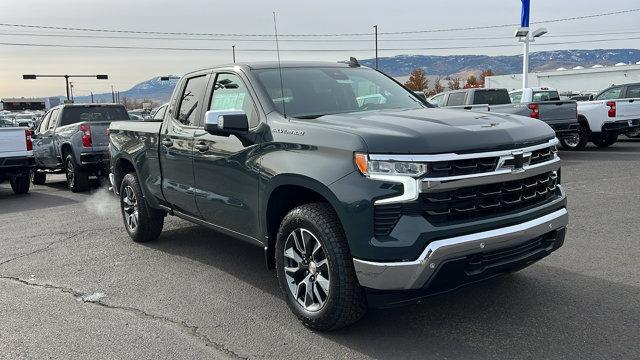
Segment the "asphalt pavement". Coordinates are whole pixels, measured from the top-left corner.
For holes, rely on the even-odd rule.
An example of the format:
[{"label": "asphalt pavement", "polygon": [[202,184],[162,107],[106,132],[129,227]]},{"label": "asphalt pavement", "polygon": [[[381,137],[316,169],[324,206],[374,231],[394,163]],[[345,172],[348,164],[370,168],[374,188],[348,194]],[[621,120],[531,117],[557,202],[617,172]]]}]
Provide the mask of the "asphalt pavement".
[{"label": "asphalt pavement", "polygon": [[116,199],[103,188],[94,187],[91,193],[74,194],[66,190],[63,176],[52,176],[45,185],[33,186],[29,195],[14,196],[7,182],[0,185],[0,359],[64,358],[163,359],[245,358],[269,359],[639,359],[640,354],[640,141],[624,140],[605,150],[590,146],[585,152],[560,152],[563,160],[562,182],[569,195],[570,224],[565,245],[558,251],[523,271],[430,299],[422,304],[388,310],[371,310],[363,320],[348,328],[329,333],[316,333],[303,327],[285,305],[273,271],[266,271],[261,249],[170,216],[159,241],[148,244],[134,244],[124,230]]}]

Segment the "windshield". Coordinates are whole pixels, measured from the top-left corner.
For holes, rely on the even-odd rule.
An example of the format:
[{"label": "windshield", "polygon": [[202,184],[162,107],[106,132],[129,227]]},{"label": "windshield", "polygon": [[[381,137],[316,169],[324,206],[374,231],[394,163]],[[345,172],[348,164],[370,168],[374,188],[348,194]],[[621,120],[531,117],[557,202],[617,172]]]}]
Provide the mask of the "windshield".
[{"label": "windshield", "polygon": [[327,114],[350,113],[371,110],[380,110],[406,108],[422,108],[427,106],[404,88],[386,76],[376,71],[365,68],[282,68],[282,87],[278,69],[256,70],[258,80],[266,91],[278,112],[292,117],[303,118],[316,118]]}]

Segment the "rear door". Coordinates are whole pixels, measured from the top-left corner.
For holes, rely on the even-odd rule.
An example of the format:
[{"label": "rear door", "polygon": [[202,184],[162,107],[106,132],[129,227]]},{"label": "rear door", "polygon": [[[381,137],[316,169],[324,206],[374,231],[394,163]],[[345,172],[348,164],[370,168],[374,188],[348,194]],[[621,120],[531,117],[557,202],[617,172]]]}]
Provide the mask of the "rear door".
[{"label": "rear door", "polygon": [[180,84],[181,88],[173,102],[162,126],[159,138],[159,153],[162,176],[162,190],[166,200],[176,210],[188,215],[198,216],[195,201],[193,162],[193,139],[198,120],[202,117],[202,105],[204,101],[204,95],[209,77],[208,73],[198,73],[185,78]]},{"label": "rear door", "polygon": [[[226,136],[212,135],[204,131],[203,127],[199,127],[196,131],[194,143],[194,168],[197,191],[196,202],[202,219],[232,231],[258,238],[259,229],[258,206],[258,176],[257,167],[251,156],[251,149],[257,145],[241,140],[236,135]],[[245,81],[237,74],[229,72],[219,72],[212,86],[205,110],[242,110],[247,114],[250,129],[258,126],[260,119],[255,95],[248,88]]]}]

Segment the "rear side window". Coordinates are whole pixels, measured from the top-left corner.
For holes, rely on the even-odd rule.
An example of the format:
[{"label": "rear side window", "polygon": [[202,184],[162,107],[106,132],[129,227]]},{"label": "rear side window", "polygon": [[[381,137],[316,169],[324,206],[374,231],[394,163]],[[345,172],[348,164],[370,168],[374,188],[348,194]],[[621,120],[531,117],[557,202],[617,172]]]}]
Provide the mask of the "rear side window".
[{"label": "rear side window", "polygon": [[611,88],[604,91],[597,96],[595,100],[606,100],[619,99],[621,95],[622,88],[620,87],[614,87],[616,88]]},{"label": "rear side window", "polygon": [[130,120],[129,116],[124,107],[118,106],[92,106],[82,107],[75,106],[64,108],[60,125],[63,126],[83,122],[116,121],[125,120]]},{"label": "rear side window", "polygon": [[635,85],[631,86],[628,86],[627,90],[627,94],[626,97],[629,98],[640,98],[640,85]]},{"label": "rear side window", "polygon": [[465,103],[466,97],[466,93],[464,92],[457,92],[455,93],[450,93],[448,98],[447,101],[447,106],[457,106],[464,105]]},{"label": "rear side window", "polygon": [[510,104],[511,100],[508,93],[505,88],[498,90],[477,90],[475,91],[473,104],[482,104],[495,105]]},{"label": "rear side window", "polygon": [[206,75],[195,77],[188,79],[185,88],[181,95],[179,105],[179,110],[177,116],[177,120],[184,125],[190,126],[194,126],[198,103],[203,98],[206,85]]},{"label": "rear side window", "polygon": [[542,101],[559,101],[560,97],[557,91],[534,91],[532,100],[535,102]]},{"label": "rear side window", "polygon": [[513,92],[509,94],[509,96],[511,100],[512,103],[520,103],[522,98],[522,92],[520,91],[516,92]]}]

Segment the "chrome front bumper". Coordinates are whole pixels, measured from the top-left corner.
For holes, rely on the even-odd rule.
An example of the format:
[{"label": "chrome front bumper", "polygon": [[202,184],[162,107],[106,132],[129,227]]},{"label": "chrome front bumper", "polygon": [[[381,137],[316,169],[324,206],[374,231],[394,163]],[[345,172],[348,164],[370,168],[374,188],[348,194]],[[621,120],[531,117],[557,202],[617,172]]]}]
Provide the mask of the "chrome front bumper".
[{"label": "chrome front bumper", "polygon": [[553,231],[566,227],[568,223],[568,211],[564,208],[536,219],[520,224],[488,231],[434,241],[430,243],[416,260],[403,262],[373,262],[354,258],[354,266],[359,283],[368,288],[380,290],[399,290],[420,289],[431,280],[439,265],[449,260],[463,256],[481,252],[487,252],[518,245]]}]

